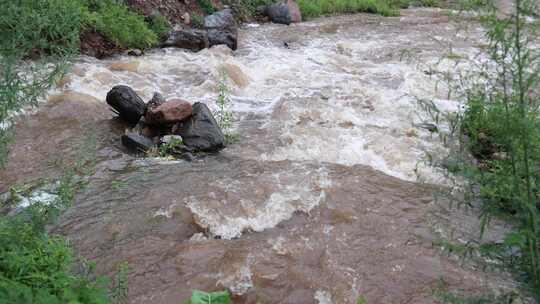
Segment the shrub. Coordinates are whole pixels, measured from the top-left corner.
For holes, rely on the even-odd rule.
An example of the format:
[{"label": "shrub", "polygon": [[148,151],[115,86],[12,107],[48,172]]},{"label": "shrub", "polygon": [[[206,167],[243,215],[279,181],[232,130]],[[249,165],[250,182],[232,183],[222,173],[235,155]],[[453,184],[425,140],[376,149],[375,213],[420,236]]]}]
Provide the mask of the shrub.
[{"label": "shrub", "polygon": [[167,19],[162,15],[158,14],[159,15],[154,15],[147,18],[147,21],[149,29],[156,34],[156,36],[160,39],[166,37],[166,36],[170,30],[170,25]]},{"label": "shrub", "polygon": [[469,183],[465,196],[471,201],[482,203],[482,233],[486,228],[492,216],[501,216],[514,222],[515,231],[508,233],[503,244],[512,256],[511,262],[531,286],[533,291],[540,292],[540,199],[540,120],[538,112],[540,105],[539,89],[540,85],[540,53],[533,43],[533,37],[538,37],[539,25],[527,21],[527,16],[533,14],[536,4],[530,0],[516,0],[516,12],[508,18],[501,18],[493,7],[490,12],[481,18],[486,30],[488,45],[485,56],[489,59],[473,77],[468,76],[462,88],[467,107],[458,123],[462,134],[460,149],[474,155],[475,161],[465,155],[461,157],[461,172]]},{"label": "shrub", "polygon": [[99,7],[97,11],[88,14],[87,24],[102,33],[121,47],[128,48],[136,48],[145,49],[157,43],[158,37],[153,31],[149,29],[142,16],[130,11],[125,5],[112,5]]},{"label": "shrub", "polygon": [[356,13],[363,12],[379,14],[386,16],[394,16],[398,14],[397,9],[386,0],[308,0],[298,0],[298,5],[304,18],[311,18],[323,15],[347,13]]},{"label": "shrub", "polygon": [[197,0],[197,3],[200,8],[207,14],[211,14],[215,12],[215,9],[213,5],[210,0]]}]

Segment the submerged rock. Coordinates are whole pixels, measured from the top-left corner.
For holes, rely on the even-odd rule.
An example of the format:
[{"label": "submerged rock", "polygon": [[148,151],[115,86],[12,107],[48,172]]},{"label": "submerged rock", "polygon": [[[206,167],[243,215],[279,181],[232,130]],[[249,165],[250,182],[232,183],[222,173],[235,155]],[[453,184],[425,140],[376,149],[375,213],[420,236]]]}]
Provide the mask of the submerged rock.
[{"label": "submerged rock", "polygon": [[150,125],[168,125],[180,122],[191,116],[192,112],[192,107],[190,103],[181,99],[172,99],[167,101],[160,105],[153,107],[149,108],[145,116],[146,123]]},{"label": "submerged rock", "polygon": [[174,133],[182,136],[184,144],[188,147],[192,148],[196,151],[215,152],[224,148],[225,138],[220,128],[211,112],[205,104],[196,102],[192,107],[193,113],[190,119],[176,125],[173,129]]},{"label": "submerged rock", "polygon": [[297,3],[293,0],[286,0],[279,3],[267,5],[263,11],[264,15],[268,16],[272,22],[277,23],[284,24],[288,25],[292,23],[298,23],[302,21],[301,13]]},{"label": "submerged rock", "polygon": [[140,97],[136,94],[134,90],[127,86],[119,85],[112,88],[108,93],[106,98],[106,102],[111,106],[120,117],[120,118],[133,125],[137,124],[137,123],[146,111],[146,105]]},{"label": "submerged rock", "polygon": [[181,30],[172,31],[167,39],[161,46],[164,47],[177,47],[187,49],[194,51],[198,51],[209,47],[209,43],[208,34],[206,30],[196,29],[179,29]]}]

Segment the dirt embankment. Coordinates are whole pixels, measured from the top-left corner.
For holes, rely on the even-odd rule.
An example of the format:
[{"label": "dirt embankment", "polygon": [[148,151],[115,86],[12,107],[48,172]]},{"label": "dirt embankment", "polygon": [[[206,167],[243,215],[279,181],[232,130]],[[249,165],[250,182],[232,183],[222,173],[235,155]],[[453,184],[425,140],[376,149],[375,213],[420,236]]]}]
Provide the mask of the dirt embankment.
[{"label": "dirt embankment", "polygon": [[[203,9],[198,5],[198,1],[194,0],[126,0],[125,4],[129,6],[132,10],[146,17],[158,13],[162,15],[169,21],[171,25],[179,24],[184,22],[183,16],[187,13],[191,16],[195,14],[202,16],[206,15]],[[98,58],[105,58],[124,51],[124,49],[102,34],[94,30],[89,30],[81,34],[81,53],[87,55]],[[220,10],[223,6],[219,0],[212,0],[211,3],[216,10]]]}]

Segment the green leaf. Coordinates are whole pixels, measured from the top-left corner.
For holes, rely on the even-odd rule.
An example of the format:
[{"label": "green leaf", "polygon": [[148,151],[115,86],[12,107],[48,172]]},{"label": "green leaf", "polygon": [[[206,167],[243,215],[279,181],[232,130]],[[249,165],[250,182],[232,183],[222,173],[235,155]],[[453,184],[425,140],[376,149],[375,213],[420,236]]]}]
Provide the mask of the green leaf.
[{"label": "green leaf", "polygon": [[209,293],[197,290],[193,290],[190,304],[231,304],[230,296],[228,291],[212,292]]}]

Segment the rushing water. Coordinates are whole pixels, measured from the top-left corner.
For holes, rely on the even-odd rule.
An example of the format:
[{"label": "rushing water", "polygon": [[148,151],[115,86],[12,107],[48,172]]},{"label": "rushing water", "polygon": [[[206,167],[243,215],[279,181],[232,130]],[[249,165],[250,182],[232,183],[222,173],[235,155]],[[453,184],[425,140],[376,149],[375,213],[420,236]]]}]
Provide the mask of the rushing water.
[{"label": "rushing water", "polygon": [[[69,157],[75,153],[68,143],[89,133],[97,137],[97,166],[86,187],[53,230],[69,237],[80,254],[97,262],[99,273],[112,274],[123,260],[131,265],[129,297],[131,303],[180,303],[193,289],[214,290],[228,288],[235,296],[235,303],[353,303],[362,294],[370,303],[433,303],[432,290],[442,282],[450,287],[473,291],[510,285],[504,277],[461,265],[455,259],[445,256],[430,244],[442,225],[461,225],[441,211],[436,224],[428,213],[436,209],[429,189],[417,180],[444,184],[441,173],[426,163],[426,156],[446,153],[437,136],[421,126],[434,121],[424,113],[420,100],[431,100],[441,111],[456,111],[459,105],[448,98],[448,89],[432,69],[447,71],[468,68],[455,62],[475,55],[483,31],[473,23],[464,32],[460,22],[453,22],[438,10],[409,10],[394,18],[360,15],[327,18],[290,26],[272,25],[246,25],[240,32],[240,48],[234,53],[223,46],[195,53],[177,49],[155,50],[142,57],[122,57],[101,61],[91,58],[80,58],[40,111],[17,124],[17,140],[7,169],[1,172],[0,192],[12,183],[56,174],[49,159]],[[147,101],[156,90],[168,97],[208,103],[213,108],[222,71],[226,72],[240,141],[218,154],[193,162],[135,158],[123,152],[117,140],[124,127],[112,118],[104,101],[108,89],[117,84],[130,85]]]}]

